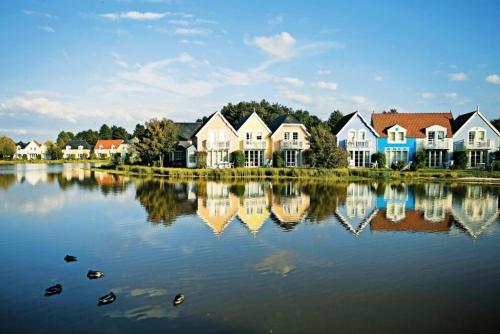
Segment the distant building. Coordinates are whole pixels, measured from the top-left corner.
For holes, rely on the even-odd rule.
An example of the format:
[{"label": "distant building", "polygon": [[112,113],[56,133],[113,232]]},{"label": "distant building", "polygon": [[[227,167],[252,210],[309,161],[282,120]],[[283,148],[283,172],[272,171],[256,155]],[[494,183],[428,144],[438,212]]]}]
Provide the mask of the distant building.
[{"label": "distant building", "polygon": [[92,147],[89,143],[84,140],[70,140],[65,146],[62,151],[64,159],[68,159],[72,158],[79,159],[88,159],[91,153]]},{"label": "distant building", "polygon": [[121,139],[107,140],[101,140],[103,139],[97,141],[96,145],[94,147],[94,152],[98,158],[103,159],[108,159],[117,156],[119,156],[124,159],[126,158],[129,150],[129,145],[125,141]]},{"label": "distant building", "polygon": [[19,141],[21,142],[16,143],[16,150],[15,159],[23,159],[24,157],[29,160],[36,159],[45,159],[46,147],[42,144],[36,140],[33,140],[29,142],[25,142]]}]

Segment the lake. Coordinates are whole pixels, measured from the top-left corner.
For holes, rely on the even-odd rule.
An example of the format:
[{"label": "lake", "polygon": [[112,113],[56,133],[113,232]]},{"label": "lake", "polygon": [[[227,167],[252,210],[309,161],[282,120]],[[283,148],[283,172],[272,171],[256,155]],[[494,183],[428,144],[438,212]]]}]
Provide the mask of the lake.
[{"label": "lake", "polygon": [[[85,164],[0,166],[0,311],[0,332],[73,333],[93,332],[114,333],[152,332],[201,333],[423,333],[492,332],[497,327],[500,308],[500,222],[498,215],[500,187],[496,185],[442,183],[322,182],[227,182],[205,181],[176,182],[164,179],[141,179],[90,171]],[[118,297],[113,304],[98,307],[96,300],[112,290]],[[44,297],[45,288],[58,283],[63,285],[62,294]],[[104,271],[106,277],[96,280],[86,279],[88,269]],[[184,293],[186,302],[174,308],[171,302],[178,292]],[[66,263],[63,259],[66,254],[78,256],[78,262]]]}]

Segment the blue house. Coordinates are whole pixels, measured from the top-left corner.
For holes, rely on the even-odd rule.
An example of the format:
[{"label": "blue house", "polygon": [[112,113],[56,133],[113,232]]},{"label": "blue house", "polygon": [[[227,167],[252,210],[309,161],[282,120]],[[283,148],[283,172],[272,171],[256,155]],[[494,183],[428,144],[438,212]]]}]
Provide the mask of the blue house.
[{"label": "blue house", "polygon": [[336,138],[338,146],[348,151],[349,153],[350,160],[349,167],[370,167],[371,155],[377,151],[377,142],[378,134],[369,123],[364,119],[360,113],[356,111],[343,117],[336,125],[332,131]]},{"label": "blue house", "polygon": [[500,132],[480,113],[479,108],[477,110],[457,117],[454,122],[453,146],[455,151],[466,151],[468,162],[468,166],[472,168],[484,167],[490,164],[494,157],[494,153],[499,150],[500,142]]}]

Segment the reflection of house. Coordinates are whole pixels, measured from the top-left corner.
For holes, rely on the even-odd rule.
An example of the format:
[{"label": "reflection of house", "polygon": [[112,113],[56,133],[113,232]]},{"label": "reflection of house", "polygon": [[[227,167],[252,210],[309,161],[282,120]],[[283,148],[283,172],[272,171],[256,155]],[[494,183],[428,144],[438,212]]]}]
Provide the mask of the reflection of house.
[{"label": "reflection of house", "polygon": [[126,185],[129,181],[129,177],[119,175],[111,174],[104,172],[94,172],[94,178],[97,184],[98,184],[103,187],[104,186],[122,186]]},{"label": "reflection of house", "polygon": [[338,204],[335,212],[335,216],[349,231],[358,236],[375,215],[378,211],[376,204],[376,199],[369,184],[350,183],[347,187],[347,194],[344,207]]},{"label": "reflection of house", "polygon": [[479,236],[490,224],[494,222],[498,215],[498,196],[494,193],[486,190],[485,186],[479,185],[466,185],[466,192],[464,197],[458,196],[454,196],[453,200],[452,213],[454,218],[461,227],[465,230],[473,237]]},{"label": "reflection of house", "polygon": [[92,147],[87,141],[83,140],[72,140],[67,143],[62,151],[64,160],[65,159],[73,158],[78,159],[86,159],[90,157],[90,153],[92,149]]},{"label": "reflection of house", "polygon": [[437,183],[428,183],[421,186],[426,190],[424,194],[415,198],[415,209],[423,212],[426,220],[437,222],[444,220],[447,212],[452,208],[452,195],[448,185]]},{"label": "reflection of house", "polygon": [[395,222],[399,221],[405,218],[405,211],[413,209],[414,207],[413,195],[408,191],[407,185],[403,184],[390,184],[385,187],[384,194],[377,199],[378,203],[377,207],[380,209],[384,209],[385,214],[387,218]]},{"label": "reflection of house", "polygon": [[269,210],[271,202],[270,198],[271,194],[268,184],[267,184],[253,182],[245,184],[245,192],[238,211],[238,217],[248,228],[253,234],[256,234],[270,214],[270,210]]},{"label": "reflection of house", "polygon": [[125,141],[121,139],[116,139],[114,140],[98,140],[94,148],[94,153],[100,158],[110,158],[115,156],[119,156],[124,158],[128,155],[129,145],[125,143]]},{"label": "reflection of house", "polygon": [[230,192],[230,185],[222,183],[212,182],[206,182],[206,196],[200,195],[204,192],[200,191],[198,199],[198,207],[197,212],[198,216],[206,222],[208,226],[210,226],[216,235],[220,234],[231,221],[238,212],[239,205],[239,201],[238,197]]},{"label": "reflection of house", "polygon": [[274,194],[271,209],[271,211],[282,227],[287,229],[291,229],[305,218],[310,204],[310,196],[301,192],[299,185],[290,182],[283,187],[281,193]]},{"label": "reflection of house", "polygon": [[419,211],[411,210],[406,211],[404,218],[397,221],[394,221],[387,217],[391,216],[384,210],[380,210],[371,221],[370,228],[373,231],[396,231],[419,232],[447,232],[450,230],[451,222],[450,216],[446,212],[444,219],[438,222],[433,222],[425,219],[423,214]]}]

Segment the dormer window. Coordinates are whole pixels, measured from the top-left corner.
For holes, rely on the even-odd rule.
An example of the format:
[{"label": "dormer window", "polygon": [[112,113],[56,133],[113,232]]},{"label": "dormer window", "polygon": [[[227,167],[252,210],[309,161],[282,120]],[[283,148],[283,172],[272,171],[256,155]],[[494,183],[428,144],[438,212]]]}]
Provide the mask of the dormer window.
[{"label": "dormer window", "polygon": [[111,149],[115,149],[115,146],[113,145],[111,145]]},{"label": "dormer window", "polygon": [[396,125],[392,127],[387,131],[388,135],[388,142],[391,143],[405,143],[406,141],[406,129],[403,128],[398,125]]},{"label": "dormer window", "polygon": [[71,148],[71,146],[66,146],[66,150],[70,150]]},{"label": "dormer window", "polygon": [[83,150],[83,146],[79,145],[81,146],[78,146],[79,151],[80,150]]}]

